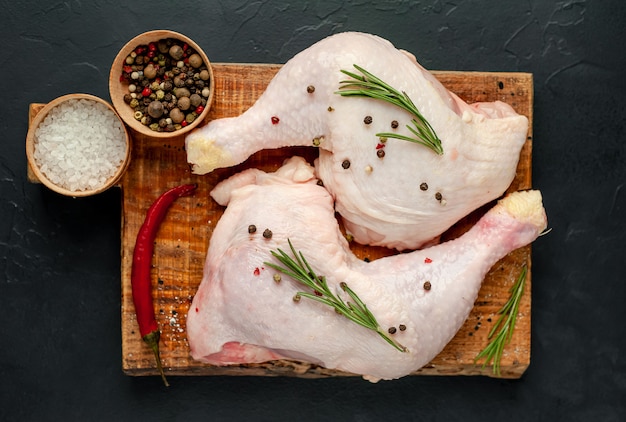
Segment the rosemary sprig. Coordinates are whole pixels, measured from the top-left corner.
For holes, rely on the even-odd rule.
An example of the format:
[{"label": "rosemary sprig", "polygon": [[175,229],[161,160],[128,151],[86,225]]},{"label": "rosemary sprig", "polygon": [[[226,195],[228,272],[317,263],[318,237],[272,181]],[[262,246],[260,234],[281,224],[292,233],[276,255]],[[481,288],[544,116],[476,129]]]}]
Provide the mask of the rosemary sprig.
[{"label": "rosemary sprig", "polygon": [[[482,368],[492,362],[493,373],[500,377],[500,363],[504,348],[511,340],[514,330],[518,314],[519,306],[524,290],[527,271],[525,264],[520,275],[510,290],[511,295],[506,303],[498,312],[500,316],[488,334],[488,338],[493,340],[474,358],[474,363],[483,358],[485,358]],[[494,337],[495,332],[500,326],[500,329]]]},{"label": "rosemary sprig", "polygon": [[413,126],[407,125],[408,130],[415,135],[415,138],[395,133],[377,133],[376,136],[384,138],[393,138],[421,144],[431,149],[439,155],[443,155],[443,148],[440,140],[431,125],[420,112],[413,102],[405,92],[401,92],[394,88],[356,64],[352,65],[363,75],[359,75],[346,70],[340,71],[354,79],[348,80],[340,81],[340,90],[335,93],[345,96],[363,96],[386,101],[399,107],[409,112],[415,116],[411,122]]},{"label": "rosemary sprig", "polygon": [[296,251],[289,239],[287,239],[294,259],[279,248],[275,251],[271,251],[272,255],[282,263],[284,267],[266,261],[264,264],[290,277],[296,281],[312,289],[314,293],[297,292],[293,299],[298,301],[302,296],[327,305],[335,309],[338,314],[343,315],[352,321],[379,334],[385,341],[401,352],[408,352],[407,348],[388,336],[380,327],[375,317],[353,290],[344,282],[340,282],[341,289],[349,295],[353,302],[345,301],[331,292],[325,277],[316,275],[311,267],[300,251]]}]

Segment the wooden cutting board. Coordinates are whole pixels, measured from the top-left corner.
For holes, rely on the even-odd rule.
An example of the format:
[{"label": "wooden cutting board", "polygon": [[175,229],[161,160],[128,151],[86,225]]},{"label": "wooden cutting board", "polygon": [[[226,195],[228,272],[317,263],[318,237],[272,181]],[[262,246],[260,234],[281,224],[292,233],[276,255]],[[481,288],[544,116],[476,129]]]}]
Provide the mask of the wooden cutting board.
[{"label": "wooden cutting board", "polygon": [[[121,273],[122,368],[127,375],[157,375],[154,355],[140,338],[133,307],[130,279],[132,255],[137,233],[152,202],[165,190],[182,183],[196,183],[200,186],[195,196],[178,199],[171,208],[158,233],[153,260],[153,278],[155,309],[162,332],[160,348],[166,375],[240,375],[318,377],[353,375],[305,363],[282,360],[269,363],[218,367],[200,363],[191,359],[186,335],[186,314],[201,280],[204,261],[212,231],[224,210],[207,195],[217,182],[251,166],[270,171],[275,171],[286,157],[297,154],[311,160],[317,154],[315,149],[301,147],[259,152],[237,167],[217,170],[210,174],[201,176],[191,174],[184,149],[184,136],[167,141],[133,134],[132,161],[120,184],[123,192],[122,207]],[[509,298],[509,290],[519,275],[524,263],[528,266],[527,284],[520,306],[516,328],[510,344],[506,347],[501,363],[501,377],[518,379],[530,364],[531,297],[531,247],[527,246],[513,252],[496,264],[487,275],[473,309],[464,325],[443,351],[415,375],[493,375],[491,368],[474,363],[474,358],[488,343],[487,334],[497,318],[496,313]],[[508,191],[528,189],[531,184],[533,82],[531,74],[521,73],[461,72],[432,72],[446,87],[468,102],[500,100],[509,104],[519,113],[527,116],[531,123],[526,144],[522,150],[516,177]],[[213,64],[216,84],[214,102],[208,120],[239,115],[253,104],[279,69],[281,65],[249,64]],[[453,238],[467,230],[485,210],[485,206],[447,231],[443,238]],[[359,257],[373,259],[389,254],[389,250],[354,245],[353,250]],[[29,111],[30,121],[44,104],[32,104]],[[30,181],[37,181],[30,171]]]}]

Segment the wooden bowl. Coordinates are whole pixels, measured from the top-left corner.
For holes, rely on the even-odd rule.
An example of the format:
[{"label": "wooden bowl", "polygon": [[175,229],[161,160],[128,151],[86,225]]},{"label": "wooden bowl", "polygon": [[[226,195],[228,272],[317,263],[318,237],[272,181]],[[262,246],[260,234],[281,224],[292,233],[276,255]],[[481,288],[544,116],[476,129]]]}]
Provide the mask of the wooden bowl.
[{"label": "wooden bowl", "polygon": [[[130,137],[126,127],[112,105],[100,98],[89,94],[69,94],[57,98],[47,104],[34,118],[29,128],[26,139],[26,150],[28,165],[38,180],[52,190],[63,195],[74,197],[83,197],[93,195],[104,191],[113,186],[120,180],[130,163],[131,153]],[[125,151],[125,157],[123,161],[112,176],[102,185],[96,188],[88,190],[71,190],[53,183],[41,170],[35,159],[35,150],[37,147],[36,130],[53,109],[71,100],[82,100],[80,99],[102,104],[120,121],[120,125],[123,131],[126,146]]]},{"label": "wooden bowl", "polygon": [[[140,34],[128,42],[119,52],[115,58],[112,65],[109,78],[109,89],[112,103],[123,120],[133,131],[152,138],[170,139],[187,133],[206,120],[214,97],[214,74],[209,59],[200,47],[192,40],[186,36],[176,32],[167,30],[155,30]],[[204,110],[194,121],[186,126],[171,132],[161,132],[152,130],[134,117],[135,111],[124,100],[124,96],[129,93],[128,89],[129,83],[125,81],[120,81],[126,59],[137,47],[168,38],[172,38],[186,43],[200,55],[209,73],[209,95],[206,99]]]}]

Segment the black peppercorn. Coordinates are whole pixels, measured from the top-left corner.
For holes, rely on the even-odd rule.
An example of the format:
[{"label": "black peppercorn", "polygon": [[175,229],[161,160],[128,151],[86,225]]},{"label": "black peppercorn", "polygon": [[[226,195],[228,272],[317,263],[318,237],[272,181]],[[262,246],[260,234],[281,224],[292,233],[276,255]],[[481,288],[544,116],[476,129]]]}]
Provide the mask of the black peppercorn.
[{"label": "black peppercorn", "polygon": [[271,239],[273,234],[271,230],[269,229],[265,229],[263,233],[263,237],[267,239]]},{"label": "black peppercorn", "polygon": [[367,115],[369,116],[365,116],[364,120],[363,120],[365,124],[371,124],[373,120],[371,116]]},{"label": "black peppercorn", "polygon": [[406,329],[406,325],[402,324],[400,324],[398,328],[399,328],[400,331],[405,331]]},{"label": "black peppercorn", "polygon": [[248,226],[248,233],[251,234],[255,233],[256,231],[257,230],[255,225],[252,224]]},{"label": "black peppercorn", "polygon": [[377,153],[378,158],[383,158],[385,156],[385,152],[384,149],[379,149],[378,148]]},{"label": "black peppercorn", "polygon": [[423,286],[424,290],[428,291],[431,290],[431,282],[429,281],[425,281],[427,282],[424,282]]},{"label": "black peppercorn", "polygon": [[395,327],[389,327],[388,332],[390,334],[395,334],[397,330],[396,329]]},{"label": "black peppercorn", "polygon": [[398,121],[394,120],[391,123],[391,127],[395,129],[395,127],[396,129],[399,125]]},{"label": "black peppercorn", "polygon": [[342,167],[343,169],[347,169],[349,168],[351,164],[349,160],[348,161],[347,159],[342,162]]},{"label": "black peppercorn", "polygon": [[308,87],[307,85],[307,92],[309,93],[313,93],[315,91],[315,87],[313,85],[309,85]]},{"label": "black peppercorn", "polygon": [[435,195],[435,199],[439,201],[443,200],[442,199],[442,194],[440,192],[436,192]]},{"label": "black peppercorn", "polygon": [[428,190],[428,184],[424,182],[420,184],[420,188],[423,192],[424,191]]}]

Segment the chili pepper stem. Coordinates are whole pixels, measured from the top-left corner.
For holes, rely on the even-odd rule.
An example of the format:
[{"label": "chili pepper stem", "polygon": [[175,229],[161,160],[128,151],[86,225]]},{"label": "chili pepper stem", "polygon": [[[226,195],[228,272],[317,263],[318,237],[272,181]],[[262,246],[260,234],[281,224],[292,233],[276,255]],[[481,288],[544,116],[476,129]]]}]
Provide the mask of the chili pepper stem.
[{"label": "chili pepper stem", "polygon": [[156,360],[157,368],[159,371],[162,379],[166,387],[169,387],[169,384],[165,376],[161,361],[159,347],[160,331],[156,330],[146,334],[143,338],[144,342],[151,348],[154,354]]}]

